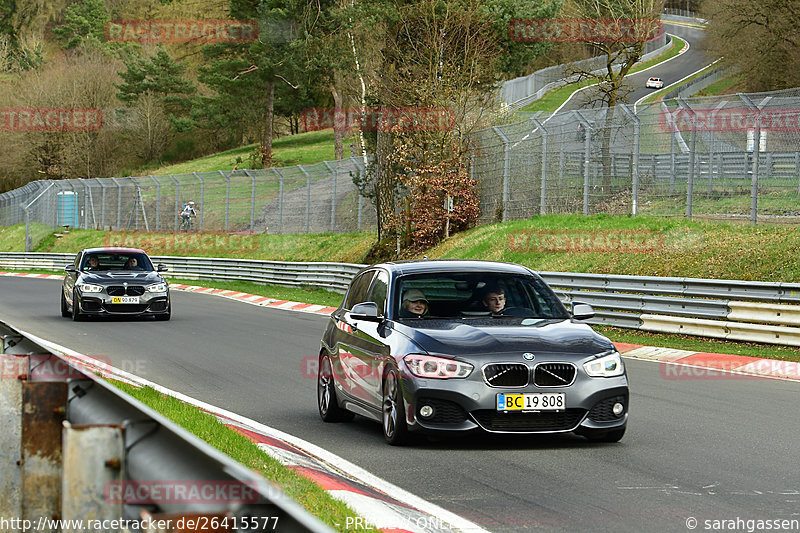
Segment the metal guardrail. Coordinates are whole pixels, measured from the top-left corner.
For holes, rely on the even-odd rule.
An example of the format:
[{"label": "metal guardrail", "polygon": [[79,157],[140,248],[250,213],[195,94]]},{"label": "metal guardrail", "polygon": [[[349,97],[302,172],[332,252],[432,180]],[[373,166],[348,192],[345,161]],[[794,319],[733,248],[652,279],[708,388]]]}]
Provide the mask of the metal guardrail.
[{"label": "metal guardrail", "polygon": [[[800,283],[774,283],[770,282],[580,273],[538,272],[566,304],[579,301],[595,307],[596,317],[588,322],[651,331],[676,332],[780,344],[800,345]],[[193,279],[237,280],[293,286],[308,285],[343,293],[354,275],[366,265],[343,263],[289,263],[257,260],[164,256],[152,256],[153,261],[170,266],[170,275]],[[45,254],[0,252],[0,268],[20,269],[39,268],[60,270],[74,258],[73,254]]]},{"label": "metal guardrail", "polygon": [[[237,280],[291,286],[307,285],[342,293],[346,290],[352,278],[362,266],[345,263],[301,262],[281,262],[260,260],[196,257],[162,256],[150,256],[154,263],[163,263],[169,267],[168,276],[191,279]],[[39,269],[59,271],[74,261],[74,254],[60,253],[42,253],[0,252],[0,268],[11,269]]]},{"label": "metal guardrail", "polygon": [[[122,531],[128,529],[110,522],[122,520],[153,522],[171,520],[170,527],[144,527],[145,532],[182,530],[175,525],[181,518],[228,524],[218,530],[241,530],[242,523],[252,527],[247,531],[333,531],[267,480],[216,449],[61,354],[54,353],[18,329],[0,321],[0,369],[0,419],[4,425],[0,437],[0,516],[36,523],[38,531],[61,532],[54,519],[83,520],[83,530]],[[105,521],[103,527],[87,527],[88,520]]]}]

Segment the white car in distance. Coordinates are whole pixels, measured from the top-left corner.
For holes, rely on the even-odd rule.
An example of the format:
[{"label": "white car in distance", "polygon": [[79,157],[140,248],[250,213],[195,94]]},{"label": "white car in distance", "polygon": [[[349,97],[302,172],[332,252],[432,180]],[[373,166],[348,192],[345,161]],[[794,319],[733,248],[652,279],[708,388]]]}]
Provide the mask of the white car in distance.
[{"label": "white car in distance", "polygon": [[661,78],[655,77],[650,77],[647,81],[646,83],[646,87],[649,88],[659,89],[663,88],[664,84],[663,80]]}]

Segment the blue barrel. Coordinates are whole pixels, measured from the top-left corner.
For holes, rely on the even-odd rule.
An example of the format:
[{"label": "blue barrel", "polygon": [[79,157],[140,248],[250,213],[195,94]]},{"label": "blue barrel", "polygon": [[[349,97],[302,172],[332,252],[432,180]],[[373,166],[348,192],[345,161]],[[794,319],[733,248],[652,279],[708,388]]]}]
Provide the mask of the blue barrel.
[{"label": "blue barrel", "polygon": [[72,191],[63,191],[57,193],[57,225],[61,226],[78,227],[78,194]]}]

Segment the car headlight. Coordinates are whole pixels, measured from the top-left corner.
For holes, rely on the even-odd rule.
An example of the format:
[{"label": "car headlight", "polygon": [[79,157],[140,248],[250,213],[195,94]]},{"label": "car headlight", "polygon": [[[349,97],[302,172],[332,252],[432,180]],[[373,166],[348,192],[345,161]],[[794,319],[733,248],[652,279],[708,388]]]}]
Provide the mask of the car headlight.
[{"label": "car headlight", "polygon": [[473,369],[473,365],[467,363],[445,358],[416,354],[411,354],[402,358],[413,375],[423,378],[441,379],[460,378],[465,378],[470,374]]},{"label": "car headlight", "polygon": [[149,292],[166,292],[167,290],[167,284],[162,282],[163,283],[158,283],[147,286],[146,289]]},{"label": "car headlight", "polygon": [[103,291],[103,287],[99,285],[89,284],[78,284],[77,286],[82,293],[99,293]]},{"label": "car headlight", "polygon": [[587,374],[592,377],[612,377],[622,375],[625,371],[623,362],[619,353],[615,351],[610,354],[588,362],[584,363],[584,368]]}]

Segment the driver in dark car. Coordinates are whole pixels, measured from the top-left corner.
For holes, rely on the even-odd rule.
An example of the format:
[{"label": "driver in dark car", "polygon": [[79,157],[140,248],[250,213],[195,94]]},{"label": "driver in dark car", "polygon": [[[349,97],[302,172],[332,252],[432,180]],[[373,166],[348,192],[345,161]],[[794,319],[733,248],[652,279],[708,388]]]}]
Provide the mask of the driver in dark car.
[{"label": "driver in dark car", "polygon": [[502,314],[506,304],[506,298],[504,289],[496,285],[486,287],[482,300],[482,303],[485,308],[493,314]]},{"label": "driver in dark car", "polygon": [[138,264],[138,260],[134,257],[130,257],[126,262],[124,266],[125,271],[126,270],[141,270],[141,268]]},{"label": "driver in dark car", "polygon": [[85,266],[84,270],[89,271],[94,271],[99,270],[99,259],[98,257],[93,255],[88,258],[86,266]]}]

